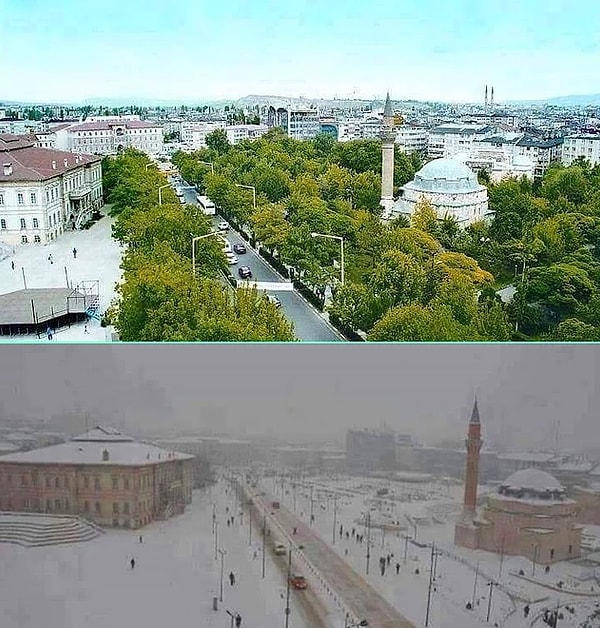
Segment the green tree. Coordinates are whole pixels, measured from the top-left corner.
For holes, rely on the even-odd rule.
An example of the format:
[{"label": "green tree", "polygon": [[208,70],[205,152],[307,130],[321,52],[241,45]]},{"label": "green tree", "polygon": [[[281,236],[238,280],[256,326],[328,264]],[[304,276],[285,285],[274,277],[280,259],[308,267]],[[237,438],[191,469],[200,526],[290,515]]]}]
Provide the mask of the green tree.
[{"label": "green tree", "polygon": [[551,334],[550,339],[556,341],[585,342],[597,342],[600,338],[600,331],[598,328],[583,322],[575,318],[571,318],[565,320],[558,324]]},{"label": "green tree", "polygon": [[231,147],[231,145],[227,137],[226,131],[222,129],[217,129],[206,135],[206,144],[208,148],[212,150],[218,155],[222,155],[228,152]]},{"label": "green tree", "polygon": [[432,204],[425,196],[421,196],[415,207],[414,211],[411,217],[411,226],[414,228],[430,234],[435,237],[438,232],[438,216]]}]

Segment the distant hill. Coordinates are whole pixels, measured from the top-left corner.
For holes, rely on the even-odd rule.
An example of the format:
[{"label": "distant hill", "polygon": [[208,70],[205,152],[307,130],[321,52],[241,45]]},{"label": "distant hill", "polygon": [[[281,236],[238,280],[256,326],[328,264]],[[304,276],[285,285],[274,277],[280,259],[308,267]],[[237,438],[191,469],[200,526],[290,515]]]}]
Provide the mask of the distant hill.
[{"label": "distant hill", "polygon": [[547,99],[533,100],[507,101],[506,104],[531,105],[541,105],[546,104],[567,107],[575,107],[600,106],[600,94],[588,94],[584,95],[575,95],[551,97]]}]

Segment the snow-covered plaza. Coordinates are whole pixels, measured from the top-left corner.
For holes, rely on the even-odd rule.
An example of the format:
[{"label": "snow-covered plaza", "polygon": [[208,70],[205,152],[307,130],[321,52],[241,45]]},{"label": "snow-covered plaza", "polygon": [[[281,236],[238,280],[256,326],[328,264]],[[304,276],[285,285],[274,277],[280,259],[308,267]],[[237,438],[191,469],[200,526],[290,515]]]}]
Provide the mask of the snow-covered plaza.
[{"label": "snow-covered plaza", "polygon": [[[105,216],[88,229],[66,232],[59,238],[46,245],[31,244],[18,246],[13,250],[4,246],[3,251],[7,256],[0,260],[0,295],[26,288],[58,288],[71,287],[76,288],[78,283],[85,281],[99,281],[100,312],[104,312],[115,296],[115,286],[120,280],[122,273],[120,266],[123,251],[119,243],[111,237],[112,218]],[[54,338],[59,341],[85,342],[94,341],[107,341],[107,329],[100,326],[100,321],[93,319],[87,325],[87,334],[83,323],[57,329]],[[36,335],[0,336],[0,342],[49,342],[43,333],[39,339]],[[76,258],[72,250],[76,248]],[[48,259],[52,255],[52,263]]]}]

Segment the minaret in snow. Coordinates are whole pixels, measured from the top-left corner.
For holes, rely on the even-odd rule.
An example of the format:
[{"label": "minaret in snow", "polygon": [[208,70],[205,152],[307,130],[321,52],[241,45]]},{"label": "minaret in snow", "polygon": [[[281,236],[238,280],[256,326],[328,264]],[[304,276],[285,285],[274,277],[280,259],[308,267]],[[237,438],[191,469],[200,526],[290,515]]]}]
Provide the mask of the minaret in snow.
[{"label": "minaret in snow", "polygon": [[482,444],[481,437],[481,427],[477,399],[475,399],[471,417],[468,428],[468,436],[466,441],[467,457],[465,479],[465,485],[463,509],[463,514],[465,519],[473,519],[475,515],[476,511],[477,492],[479,475],[479,466],[480,452]]},{"label": "minaret in snow", "polygon": [[494,105],[494,88],[492,85],[491,90],[491,95],[490,106],[493,107]]},{"label": "minaret in snow", "polygon": [[488,87],[486,83],[485,90],[485,108],[487,111],[488,105]]},{"label": "minaret in snow", "polygon": [[394,122],[394,117],[389,93],[388,91],[385,103],[383,118],[383,128],[381,133],[382,147],[382,164],[381,187],[381,199],[380,204],[384,209],[384,216],[390,211],[394,204],[393,193],[394,167],[394,145],[395,141]]}]

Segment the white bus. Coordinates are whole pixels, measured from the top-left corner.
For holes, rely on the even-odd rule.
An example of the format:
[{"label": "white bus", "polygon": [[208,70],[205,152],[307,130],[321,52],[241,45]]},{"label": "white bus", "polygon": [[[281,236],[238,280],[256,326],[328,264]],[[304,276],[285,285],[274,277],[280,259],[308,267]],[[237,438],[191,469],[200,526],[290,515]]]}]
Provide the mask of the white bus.
[{"label": "white bus", "polygon": [[204,213],[208,215],[216,215],[216,208],[214,203],[207,196],[203,196],[199,194],[197,196],[197,200]]}]

